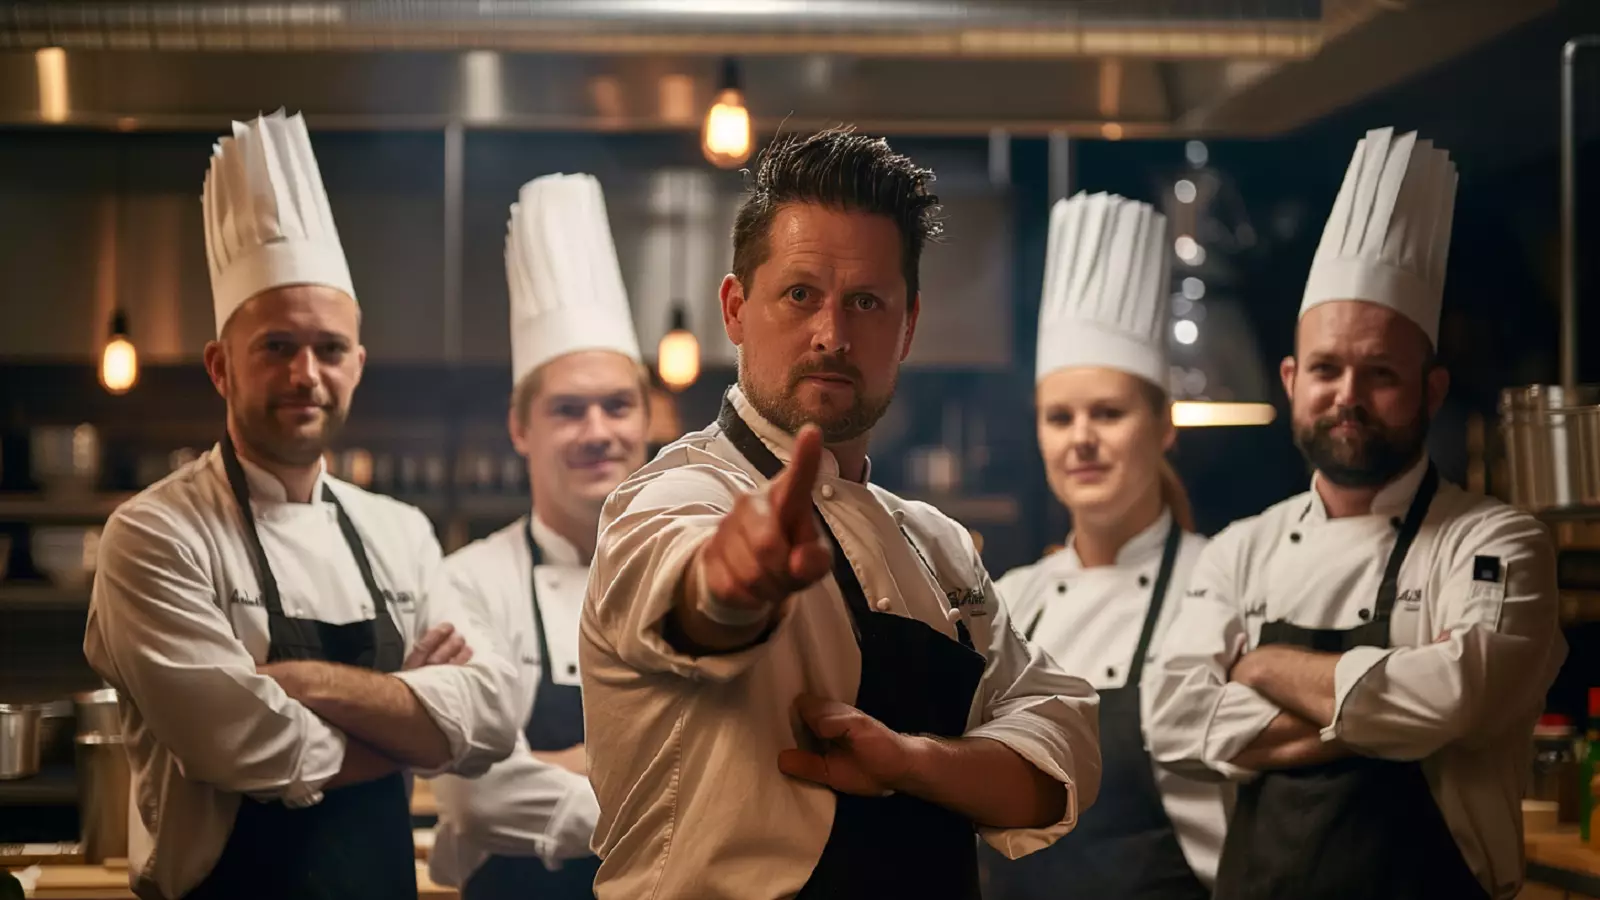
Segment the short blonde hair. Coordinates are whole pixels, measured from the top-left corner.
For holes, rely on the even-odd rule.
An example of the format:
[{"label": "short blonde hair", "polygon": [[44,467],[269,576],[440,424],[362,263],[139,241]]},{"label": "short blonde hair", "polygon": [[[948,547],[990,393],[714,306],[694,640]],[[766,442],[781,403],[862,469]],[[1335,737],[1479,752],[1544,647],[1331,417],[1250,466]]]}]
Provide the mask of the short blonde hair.
[{"label": "short blonde hair", "polygon": [[[514,386],[510,401],[519,429],[526,429],[529,425],[533,403],[542,391],[544,371],[546,363],[534,368],[522,377]],[[649,404],[652,382],[649,370],[643,363],[635,362],[639,381],[639,387],[647,421],[650,414]]]}]

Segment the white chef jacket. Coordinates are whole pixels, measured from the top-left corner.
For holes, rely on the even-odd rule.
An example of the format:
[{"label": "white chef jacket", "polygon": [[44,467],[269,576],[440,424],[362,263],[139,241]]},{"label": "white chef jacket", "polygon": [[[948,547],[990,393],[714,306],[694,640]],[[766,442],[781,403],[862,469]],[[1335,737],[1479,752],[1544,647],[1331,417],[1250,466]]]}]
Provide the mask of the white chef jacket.
[{"label": "white chef jacket", "polygon": [[444,775],[432,782],[440,814],[429,868],[438,883],[461,886],[490,855],[538,856],[553,870],[564,860],[586,856],[600,809],[586,777],[533,757],[523,732],[532,716],[541,674],[538,624],[533,613],[531,590],[535,576],[555,684],[579,685],[577,640],[588,570],[575,547],[534,516],[531,527],[544,559],[534,574],[526,543],[524,518],[453,553],[444,560],[443,572],[457,595],[491,626],[497,652],[517,667],[514,707],[522,712],[515,751],[476,780]]},{"label": "white chef jacket", "polygon": [[[1158,519],[1120,548],[1113,565],[1084,568],[1069,539],[1065,548],[1030,565],[1011,570],[995,584],[1012,621],[1031,643],[1045,651],[1063,670],[1081,675],[1099,692],[1125,687],[1152,595],[1173,516],[1165,510]],[[1189,778],[1162,765],[1154,765],[1153,777],[1188,864],[1208,888],[1213,884],[1234,792],[1230,783]],[[1208,539],[1190,532],[1182,536],[1163,604],[1152,637],[1141,682],[1143,693],[1149,693],[1158,670],[1149,660],[1178,615],[1188,577]]]},{"label": "white chef jacket", "polygon": [[[267,657],[270,639],[260,585],[217,447],[118,507],[104,528],[84,641],[86,660],[122,695],[121,721],[131,768],[130,879],[136,887],[176,898],[199,884],[214,866],[228,839],[241,794],[298,807],[321,802],[323,787],[342,767],[347,738],[255,670]],[[514,695],[515,672],[489,641],[487,632],[449,592],[429,588],[442,556],[430,524],[420,510],[322,474],[308,503],[287,503],[283,486],[268,473],[242,459],[257,528],[288,616],[344,624],[373,617],[372,600],[321,487],[329,485],[363,538],[373,574],[407,650],[431,625],[453,623],[475,650],[466,666],[430,666],[398,673],[448,740],[451,760],[440,770],[476,775],[512,751],[518,719],[506,701]]]},{"label": "white chef jacket", "polygon": [[[661,635],[683,567],[743,494],[757,490],[763,478],[715,425],[676,441],[614,492],[602,513],[599,545],[591,571],[580,642],[591,781],[602,808],[593,846],[605,860],[595,884],[600,899],[756,900],[791,896],[806,883],[832,827],[835,797],[829,788],[788,778],[776,766],[780,750],[797,747],[805,730],[792,705],[805,691],[850,703],[856,697],[861,661],[844,598],[832,576],[790,598],[770,637],[740,652],[698,657],[678,653]],[[913,617],[956,639],[946,611],[955,602],[988,664],[970,707],[967,736],[1001,741],[1069,789],[1063,820],[1040,829],[983,829],[983,837],[1010,858],[1041,849],[1070,830],[1098,792],[1097,696],[1085,681],[1062,674],[1041,651],[1027,648],[1010,625],[966,530],[933,508],[839,476],[837,461],[824,451],[813,500],[854,565],[864,590],[877,610]],[[730,395],[737,411],[778,458],[787,460],[793,438],[758,416],[735,388]]]},{"label": "white chef jacket", "polygon": [[[1323,738],[1341,740],[1366,756],[1421,762],[1432,792],[1469,867],[1493,897],[1514,897],[1523,879],[1524,855],[1520,806],[1531,761],[1531,732],[1567,647],[1559,629],[1554,547],[1544,527],[1529,514],[1442,482],[1401,570],[1388,648],[1362,647],[1344,653],[1335,668],[1335,715]],[[1159,762],[1194,770],[1199,765],[1236,780],[1256,775],[1230,763],[1280,711],[1270,700],[1226,675],[1236,659],[1257,645],[1263,622],[1281,619],[1305,628],[1350,629],[1370,618],[1396,532],[1426,472],[1426,460],[1378,492],[1370,515],[1330,519],[1315,488],[1232,525],[1215,538],[1196,563],[1178,619],[1158,652],[1159,676],[1144,697],[1151,750]],[[1475,579],[1475,560],[1498,560],[1498,579]]]}]

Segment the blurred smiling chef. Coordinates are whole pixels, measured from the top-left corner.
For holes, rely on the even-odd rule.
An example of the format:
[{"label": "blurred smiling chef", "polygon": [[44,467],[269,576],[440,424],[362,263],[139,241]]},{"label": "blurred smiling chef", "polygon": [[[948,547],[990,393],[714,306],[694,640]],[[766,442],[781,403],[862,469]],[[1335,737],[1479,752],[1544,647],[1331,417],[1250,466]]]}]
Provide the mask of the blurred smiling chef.
[{"label": "blurred smiling chef", "polygon": [[83,648],[90,664],[123,695],[122,722],[132,774],[130,880],[141,898],[326,898],[386,900],[417,896],[415,863],[404,769],[479,774],[512,751],[514,672],[450,594],[429,591],[442,555],[427,519],[417,510],[325,474],[321,458],[344,420],[364,362],[354,290],[304,122],[281,112],[235,126],[214,150],[202,197],[218,338],[205,347],[206,370],[228,406],[220,444],[118,508],[105,526]]},{"label": "blurred smiling chef", "polygon": [[880,141],[839,128],[809,136],[783,135],[764,154],[734,226],[733,272],[721,283],[723,326],[739,350],[739,385],[729,391],[716,424],[671,444],[607,500],[584,611],[581,644],[590,773],[602,810],[594,844],[604,859],[596,884],[601,900],[768,900],[775,897],[975,899],[978,887],[975,831],[1012,858],[1043,848],[1071,829],[1096,795],[1099,771],[1094,691],[1026,647],[1008,622],[967,531],[928,505],[904,500],[869,483],[870,430],[887,409],[920,309],[918,262],[925,239],[936,230],[927,173]]},{"label": "blurred smiling chef", "polygon": [[1450,378],[1434,357],[1457,177],[1447,153],[1415,135],[1374,129],[1358,143],[1307,280],[1293,354],[1281,363],[1297,444],[1315,470],[1310,490],[1227,528],[1202,552],[1160,660],[1149,711],[1151,750],[1165,764],[1206,767],[1244,782],[1222,851],[1215,896],[1219,899],[1514,898],[1524,873],[1520,804],[1530,764],[1531,732],[1566,648],[1558,624],[1553,545],[1542,525],[1526,513],[1442,481],[1425,450],[1429,421],[1442,404]]},{"label": "blurred smiling chef", "polygon": [[481,620],[492,623],[497,649],[518,666],[517,704],[524,730],[513,755],[476,780],[444,777],[434,783],[441,816],[430,864],[436,881],[463,886],[464,900],[570,900],[591,897],[599,860],[588,847],[600,810],[586,776],[583,713],[577,647],[579,620],[602,506],[608,494],[643,463],[647,436],[647,385],[599,184],[591,175],[543,176],[524,185],[511,211],[506,246],[514,385],[508,429],[516,449],[526,457],[533,501],[533,513],[448,557],[444,567],[454,589]]}]

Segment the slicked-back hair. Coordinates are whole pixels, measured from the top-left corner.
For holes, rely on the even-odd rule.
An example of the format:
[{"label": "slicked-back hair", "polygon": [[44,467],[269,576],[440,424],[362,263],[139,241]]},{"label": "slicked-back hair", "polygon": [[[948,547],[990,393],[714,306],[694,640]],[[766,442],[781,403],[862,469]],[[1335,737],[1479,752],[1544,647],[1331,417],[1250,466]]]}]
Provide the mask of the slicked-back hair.
[{"label": "slicked-back hair", "polygon": [[925,243],[940,236],[938,198],[928,190],[935,175],[903,155],[893,152],[885,139],[856,134],[851,126],[826,129],[810,135],[781,134],[762,154],[753,173],[748,173],[747,194],[738,211],[733,230],[733,273],[748,292],[753,272],[769,257],[771,225],[778,210],[786,204],[809,203],[843,211],[882,215],[894,222],[901,238],[901,260],[909,304],[915,302],[918,293],[920,256]]}]

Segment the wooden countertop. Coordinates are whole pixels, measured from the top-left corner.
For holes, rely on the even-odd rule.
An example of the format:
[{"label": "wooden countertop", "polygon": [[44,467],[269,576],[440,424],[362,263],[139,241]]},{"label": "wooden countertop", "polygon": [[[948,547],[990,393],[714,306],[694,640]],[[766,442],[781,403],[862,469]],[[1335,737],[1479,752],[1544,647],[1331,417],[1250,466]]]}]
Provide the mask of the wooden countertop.
[{"label": "wooden countertop", "polygon": [[[38,882],[30,897],[40,900],[136,900],[128,885],[128,873],[125,863],[100,865],[42,865]],[[420,900],[458,900],[459,895],[457,889],[438,886],[428,877],[425,864],[419,861],[416,865]]]}]

